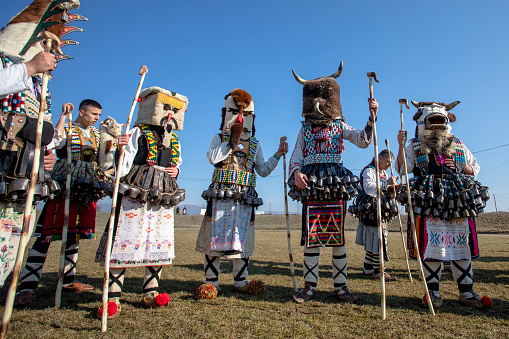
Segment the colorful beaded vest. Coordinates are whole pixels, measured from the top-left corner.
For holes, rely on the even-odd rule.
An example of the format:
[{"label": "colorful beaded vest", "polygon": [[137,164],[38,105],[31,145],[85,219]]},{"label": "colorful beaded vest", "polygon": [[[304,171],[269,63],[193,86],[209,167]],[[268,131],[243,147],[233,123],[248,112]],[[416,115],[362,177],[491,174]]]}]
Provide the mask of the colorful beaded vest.
[{"label": "colorful beaded vest", "polygon": [[[314,128],[302,121],[302,123],[305,145],[303,154],[304,156],[304,166],[311,164],[322,163],[329,163],[342,164],[342,158],[341,153],[344,153],[345,148],[343,140],[341,127],[342,119],[338,119],[333,121],[330,127],[321,129],[319,128]],[[320,150],[322,142],[326,142],[326,146],[325,150]]]},{"label": "colorful beaded vest", "polygon": [[[141,129],[141,130],[147,141],[148,150],[147,163],[151,166],[157,165],[157,161],[158,149],[156,137],[149,125],[141,124],[137,126]],[[170,144],[171,150],[171,157],[170,164],[172,167],[176,167],[178,163],[179,155],[179,144],[177,135],[172,131]]]},{"label": "colorful beaded vest", "polygon": [[[416,137],[410,140],[415,157],[416,165],[423,173],[428,173],[429,161],[428,155],[422,152],[419,140]],[[455,147],[454,162],[455,170],[459,173],[463,172],[466,167],[465,151],[464,146],[459,138],[454,138]],[[440,155],[436,155],[438,161],[446,161],[445,157]],[[433,172],[428,174],[434,174]]]},{"label": "colorful beaded vest", "polygon": [[[90,137],[86,138],[81,128],[73,124],[72,123],[71,144],[71,148],[72,160],[84,160],[85,156],[93,161],[96,161],[98,157],[98,146],[100,142],[100,133],[95,127],[91,126],[89,127]],[[64,127],[66,135],[68,134],[69,126],[67,123]],[[88,154],[89,152],[93,152],[93,154]]]}]

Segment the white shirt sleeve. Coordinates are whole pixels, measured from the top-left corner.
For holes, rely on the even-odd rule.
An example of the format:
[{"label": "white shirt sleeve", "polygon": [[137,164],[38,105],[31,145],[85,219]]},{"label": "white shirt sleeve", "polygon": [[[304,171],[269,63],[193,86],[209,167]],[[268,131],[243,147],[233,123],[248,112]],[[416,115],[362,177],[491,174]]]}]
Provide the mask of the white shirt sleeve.
[{"label": "white shirt sleeve", "polygon": [[357,130],[350,126],[344,122],[341,122],[342,133],[343,135],[343,139],[347,140],[358,147],[363,149],[368,147],[371,143],[372,139],[372,134],[367,136],[365,129]]},{"label": "white shirt sleeve", "polygon": [[473,155],[464,144],[463,144],[465,151],[465,159],[466,163],[472,167],[474,175],[474,177],[477,177],[480,171],[480,167],[476,160],[476,159]]},{"label": "white shirt sleeve", "polygon": [[[413,148],[411,143],[409,143],[405,148],[406,164],[407,162],[408,174],[410,175],[414,169],[415,163]],[[397,160],[395,163],[395,171],[402,177],[405,173],[405,168],[403,163],[401,166],[401,168],[399,168]]]},{"label": "white shirt sleeve", "polygon": [[33,85],[30,77],[27,76],[27,72],[26,67],[24,63],[16,64],[4,68],[0,68],[0,100],[11,94],[22,92],[26,90],[30,90],[33,91]]},{"label": "white shirt sleeve", "polygon": [[207,153],[207,157],[210,163],[214,165],[226,159],[229,154],[231,149],[229,145],[229,142],[225,141],[226,142],[221,142],[221,136],[217,134],[213,137]]},{"label": "white shirt sleeve", "polygon": [[255,156],[255,167],[254,167],[256,171],[261,177],[265,177],[269,175],[276,168],[278,164],[278,160],[273,156],[272,156],[265,162],[262,149],[260,143],[258,143],[258,144]]},{"label": "white shirt sleeve", "polygon": [[123,164],[120,166],[118,166],[118,175],[122,177],[128,174],[132,166],[133,162],[138,150],[138,140],[142,134],[140,128],[136,127],[130,130],[127,134],[131,134],[128,144],[125,146]]},{"label": "white shirt sleeve", "polygon": [[301,168],[303,165],[304,161],[304,157],[303,153],[305,145],[303,130],[301,126],[296,142],[289,164],[289,176],[290,178],[297,169],[301,170]]}]

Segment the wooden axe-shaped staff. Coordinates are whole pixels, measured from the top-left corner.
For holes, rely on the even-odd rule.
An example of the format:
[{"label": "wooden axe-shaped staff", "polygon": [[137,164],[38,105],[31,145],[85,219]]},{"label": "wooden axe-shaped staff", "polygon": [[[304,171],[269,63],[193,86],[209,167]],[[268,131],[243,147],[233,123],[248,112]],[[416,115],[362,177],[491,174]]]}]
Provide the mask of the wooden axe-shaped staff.
[{"label": "wooden axe-shaped staff", "polygon": [[[373,110],[371,110],[371,115],[373,134],[374,155],[376,172],[377,203],[377,220],[379,240],[380,275],[382,293],[381,294],[381,298],[382,320],[386,320],[386,301],[385,278],[385,267],[383,243],[384,243],[383,238],[382,224],[381,211],[381,192],[379,176],[380,170],[379,171],[378,152],[378,148],[376,126],[376,118],[375,114]],[[369,85],[370,99],[373,99],[373,87],[372,82],[373,78],[379,84],[376,73],[377,72],[368,72],[367,75],[369,79]]]},{"label": "wooden axe-shaped staff", "polygon": [[55,308],[60,308],[61,304],[61,295],[63,284],[65,265],[65,253],[67,245],[67,235],[69,223],[70,205],[71,180],[72,164],[72,155],[71,151],[72,137],[72,111],[68,104],[66,105],[65,110],[67,114],[69,123],[69,128],[67,132],[67,141],[66,145],[67,157],[67,171],[65,191],[64,216],[64,221],[63,225],[61,246],[57,287],[55,295]]},{"label": "wooden axe-shaped staff", "polygon": [[[409,214],[411,223],[412,231],[412,235],[416,252],[417,259],[419,266],[419,270],[424,289],[427,302],[430,312],[435,315],[434,309],[431,301],[425,277],[418,244],[415,227],[415,218],[414,218],[412,202],[410,188],[406,158],[405,142],[402,140],[400,143],[400,150],[403,156],[403,161],[405,173],[406,191],[407,191],[408,201]],[[404,104],[408,110],[410,108],[407,99],[399,99],[400,106],[400,110],[401,130],[404,130],[403,113],[403,106]]]},{"label": "wooden axe-shaped staff", "polygon": [[[101,332],[105,332],[107,329],[108,303],[108,289],[109,275],[112,240],[117,202],[120,179],[119,172],[123,165],[124,159],[124,154],[125,146],[122,145],[118,148],[119,156],[115,181],[115,184],[112,197],[112,202],[110,216],[108,226],[108,236],[105,250],[104,269],[104,276],[102,300],[102,308],[103,310],[101,318]],[[126,134],[129,130],[134,110],[138,101],[139,95],[145,76],[148,71],[148,67],[142,64],[139,74],[141,77],[129,114],[126,126]]]},{"label": "wooden axe-shaped staff", "polygon": [[[400,227],[401,237],[406,261],[406,265],[409,278],[410,282],[414,282],[413,281],[409,264],[408,255],[406,243],[405,242],[403,228],[400,214],[398,208],[398,212],[397,214]],[[389,141],[387,138],[385,141],[387,149],[390,155],[390,153]],[[391,160],[390,165],[391,177],[394,176],[392,161]],[[395,195],[396,193],[396,186],[393,186],[394,192]]]},{"label": "wooden axe-shaped staff", "polygon": [[[288,204],[287,185],[286,159],[286,153],[284,153],[283,156],[284,183],[285,208],[286,221],[287,227],[287,233],[288,247],[290,264],[291,274],[293,285],[294,290],[296,293],[298,292],[295,274],[294,264],[292,250],[290,229],[289,212]],[[280,142],[288,140],[286,136],[280,138]]]},{"label": "wooden axe-shaped staff", "polygon": [[[46,105],[47,99],[47,89],[50,71],[48,71],[43,74],[41,89],[39,113],[37,122],[35,144],[32,168],[30,178],[30,183],[26,198],[22,230],[20,236],[17,254],[11,282],[8,291],[2,321],[2,328],[0,334],[0,338],[5,338],[7,333],[8,328],[12,314],[12,310],[18,281],[21,271],[24,254],[28,240],[31,221],[35,221],[31,217],[32,211],[34,210],[33,201],[39,170],[41,154],[41,145],[44,117],[45,113],[47,109]],[[55,49],[59,54],[61,51],[59,47],[60,41],[53,33],[46,32],[41,36],[46,39],[46,49],[49,53],[52,49],[52,39],[55,39]]]}]

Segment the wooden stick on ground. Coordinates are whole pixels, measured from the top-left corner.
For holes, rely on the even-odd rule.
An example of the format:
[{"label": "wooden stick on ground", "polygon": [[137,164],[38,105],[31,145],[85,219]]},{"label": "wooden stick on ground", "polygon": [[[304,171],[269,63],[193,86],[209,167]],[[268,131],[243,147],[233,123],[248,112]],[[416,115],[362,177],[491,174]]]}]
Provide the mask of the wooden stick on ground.
[{"label": "wooden stick on ground", "polygon": [[[430,312],[435,315],[434,309],[431,301],[425,277],[418,244],[415,227],[415,218],[414,218],[412,202],[408,174],[408,169],[406,159],[406,153],[404,141],[402,141],[400,145],[402,149],[404,169],[405,169],[405,173],[406,189],[408,197],[408,204],[410,220],[411,221],[412,233],[417,259],[419,266],[419,270],[424,289],[427,302]],[[400,110],[401,130],[404,130],[403,113],[403,105],[405,104],[408,110],[410,108],[407,103],[407,99],[399,99],[400,106]]]},{"label": "wooden stick on ground", "polygon": [[[404,252],[406,263],[407,270],[410,282],[413,282],[413,280],[411,272],[409,265],[408,255],[406,243],[404,237],[404,235],[402,223],[400,214],[398,208],[398,213],[397,213],[400,229],[401,236]],[[387,149],[390,155],[390,153],[389,141],[387,138],[385,141]],[[391,160],[390,165],[391,177],[394,176],[393,166]],[[395,195],[396,193],[396,186],[393,186],[394,192]]]},{"label": "wooden stick on ground", "polygon": [[[386,300],[385,277],[385,272],[384,247],[383,232],[382,228],[381,207],[381,192],[379,176],[380,170],[379,171],[378,152],[378,148],[376,126],[376,117],[373,111],[371,111],[371,114],[373,133],[374,154],[376,173],[377,201],[377,220],[379,240],[379,258],[380,270],[381,292],[381,302],[382,320],[386,320]],[[369,79],[369,85],[370,99],[373,99],[373,90],[372,79],[374,78],[377,83],[378,83],[377,77],[375,72],[368,72],[367,75]]]},{"label": "wooden stick on ground", "polygon": [[67,235],[69,223],[70,205],[71,176],[72,166],[72,154],[71,150],[72,138],[72,111],[68,105],[65,108],[69,123],[69,128],[67,134],[67,141],[66,145],[67,155],[67,171],[65,191],[64,220],[62,232],[61,249],[60,254],[58,278],[55,296],[55,308],[60,308],[61,304],[61,295],[63,284],[65,265],[65,253],[67,245]]},{"label": "wooden stick on ground", "polygon": [[[124,158],[124,152],[125,146],[120,146],[118,150],[119,154],[115,184],[112,197],[112,203],[108,227],[108,237],[105,250],[104,271],[104,276],[102,300],[102,308],[103,310],[101,318],[101,332],[105,332],[107,329],[108,301],[108,289],[109,275],[112,240],[114,224],[120,178],[117,171],[123,166]],[[148,71],[147,66],[143,65],[140,70],[139,74],[141,77],[129,114],[126,126],[126,134],[129,130],[134,110],[136,106],[141,89],[145,76]]]},{"label": "wooden stick on ground", "polygon": [[[30,183],[28,192],[26,197],[23,224],[22,230],[19,241],[19,245],[11,282],[9,288],[7,295],[2,322],[2,328],[0,334],[1,339],[5,338],[7,333],[8,328],[12,314],[13,305],[18,281],[21,271],[24,254],[28,240],[32,212],[34,208],[33,203],[34,194],[38,177],[40,162],[42,133],[43,129],[44,117],[46,109],[47,92],[47,88],[49,77],[49,72],[45,72],[43,75],[41,90],[39,113],[37,122],[35,144],[32,169],[30,177]],[[52,43],[52,39],[47,39],[47,49],[51,52]]]},{"label": "wooden stick on ground", "polygon": [[[287,186],[287,182],[286,159],[286,153],[283,154],[284,186],[285,208],[286,221],[287,227],[287,233],[288,247],[290,264],[291,274],[293,284],[294,292],[298,292],[295,274],[293,255],[292,251],[291,238],[290,228],[289,213],[288,203]],[[287,137],[280,137],[280,141],[286,141]]]}]

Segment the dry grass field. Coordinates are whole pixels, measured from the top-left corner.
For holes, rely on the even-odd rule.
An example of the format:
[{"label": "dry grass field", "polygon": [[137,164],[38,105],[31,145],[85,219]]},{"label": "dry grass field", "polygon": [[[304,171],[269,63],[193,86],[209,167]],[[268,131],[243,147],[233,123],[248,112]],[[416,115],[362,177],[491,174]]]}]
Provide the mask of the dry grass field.
[{"label": "dry grass field", "polygon": [[[100,321],[94,316],[101,300],[102,270],[93,260],[99,240],[83,241],[80,247],[80,258],[78,264],[78,280],[97,286],[95,291],[79,294],[64,294],[60,311],[53,308],[57,273],[59,241],[51,246],[35,305],[14,311],[9,332],[10,338],[295,338],[340,338],[363,337],[373,338],[408,337],[450,338],[457,337],[480,338],[509,338],[509,234],[487,234],[495,232],[506,232],[509,225],[508,214],[489,213],[479,218],[480,228],[487,233],[479,236],[482,257],[474,262],[475,290],[492,298],[494,306],[486,311],[466,308],[457,302],[457,288],[450,273],[444,273],[441,288],[444,305],[433,318],[419,303],[423,293],[422,284],[418,279],[417,262],[411,262],[414,280],[411,284],[407,275],[399,231],[389,234],[389,254],[391,258],[386,269],[399,280],[387,283],[387,321],[380,320],[380,281],[365,278],[362,274],[363,251],[361,247],[354,244],[355,233],[350,231],[346,234],[349,267],[348,286],[361,297],[356,304],[340,304],[333,297],[331,249],[323,249],[317,299],[301,306],[292,301],[293,291],[289,268],[284,216],[259,216],[257,220],[256,249],[250,265],[250,278],[263,279],[266,285],[266,292],[260,296],[248,296],[232,293],[230,287],[233,282],[231,261],[222,260],[220,281],[221,295],[215,300],[195,301],[192,295],[203,279],[203,256],[193,251],[201,216],[181,216],[176,218],[176,259],[173,266],[163,268],[161,285],[171,296],[172,300],[166,309],[145,309],[139,304],[143,280],[143,268],[127,269],[120,317],[109,322],[108,333],[100,334]],[[292,216],[292,242],[299,288],[303,285],[302,270],[302,250],[298,243],[300,216]],[[350,217],[347,229],[355,229],[355,223]],[[4,301],[7,287],[1,290],[0,299]],[[103,214],[98,221],[99,226],[105,225]],[[98,227],[99,236],[102,227]]]}]

